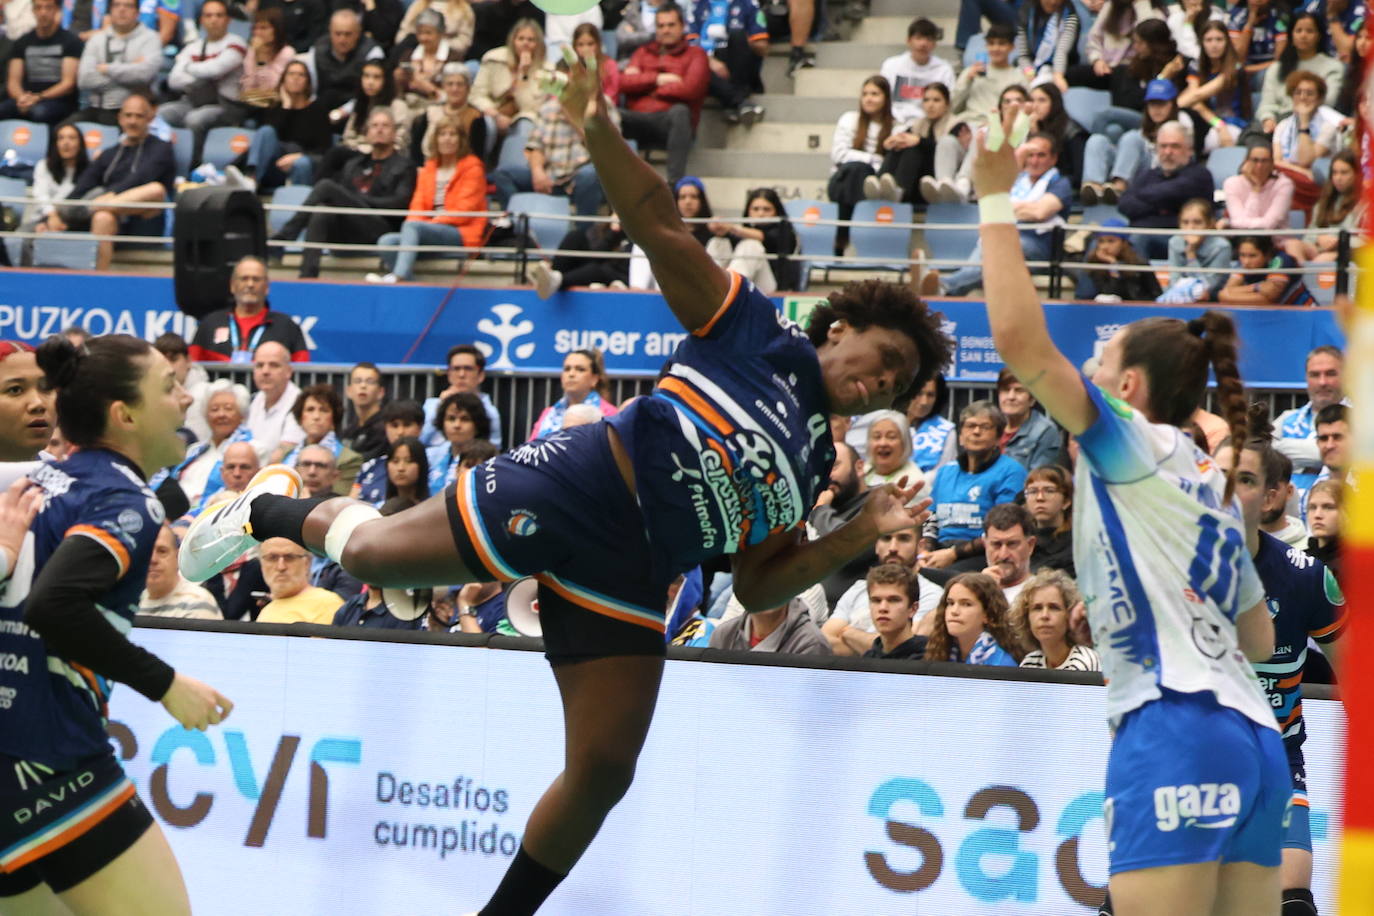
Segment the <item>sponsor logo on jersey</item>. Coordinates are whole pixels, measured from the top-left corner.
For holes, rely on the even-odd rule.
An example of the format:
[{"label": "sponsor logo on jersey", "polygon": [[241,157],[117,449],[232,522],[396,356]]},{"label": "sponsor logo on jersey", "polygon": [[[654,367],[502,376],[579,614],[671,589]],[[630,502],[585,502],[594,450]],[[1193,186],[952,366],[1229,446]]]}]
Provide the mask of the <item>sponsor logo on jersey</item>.
[{"label": "sponsor logo on jersey", "polygon": [[1222,637],[1222,629],[1220,625],[1196,616],[1194,616],[1191,628],[1191,634],[1195,645],[1202,654],[1213,659],[1219,659],[1225,655],[1226,651],[1225,641]]},{"label": "sponsor logo on jersey", "polygon": [[1225,829],[1235,825],[1242,806],[1240,789],[1234,783],[1203,783],[1157,787],[1154,792],[1156,826],[1160,831],[1170,832],[1180,828]]},{"label": "sponsor logo on jersey", "polygon": [[143,524],[142,518],[138,512],[132,509],[125,509],[120,512],[117,517],[117,523],[120,529],[131,535],[137,534],[142,530]]},{"label": "sponsor logo on jersey", "polygon": [[1330,568],[1325,568],[1323,578],[1323,585],[1326,598],[1334,606],[1343,606],[1345,603],[1345,599],[1337,581]]},{"label": "sponsor logo on jersey", "polygon": [[535,534],[539,529],[536,513],[526,509],[512,510],[506,526],[507,532],[513,536],[529,536]]}]

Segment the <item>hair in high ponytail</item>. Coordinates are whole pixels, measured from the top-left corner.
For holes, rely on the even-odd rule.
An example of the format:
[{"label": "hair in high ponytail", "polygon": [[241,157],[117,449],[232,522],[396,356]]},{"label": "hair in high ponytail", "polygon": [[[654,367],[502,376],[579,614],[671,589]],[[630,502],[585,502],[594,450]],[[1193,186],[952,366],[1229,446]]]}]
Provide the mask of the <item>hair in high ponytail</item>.
[{"label": "hair in high ponytail", "polygon": [[[1131,324],[1123,340],[1121,368],[1139,368],[1146,375],[1149,390],[1148,411],[1151,421],[1184,427],[1201,404],[1210,368],[1215,377],[1222,414],[1229,425],[1231,442],[1245,442],[1248,436],[1248,409],[1237,363],[1237,337],[1233,320],[1224,312],[1209,310],[1200,317],[1187,322],[1178,319],[1148,318]],[[1235,463],[1227,477],[1224,501],[1229,503],[1234,491]]]},{"label": "hair in high ponytail", "polygon": [[109,405],[116,401],[137,405],[141,400],[140,383],[146,368],[138,360],[147,358],[152,351],[150,343],[128,335],[105,335],[91,338],[79,348],[60,335],[54,335],[43,342],[36,350],[37,365],[44,371],[46,388],[57,391],[55,402],[58,425],[65,439],[79,447],[94,447],[105,435]]}]

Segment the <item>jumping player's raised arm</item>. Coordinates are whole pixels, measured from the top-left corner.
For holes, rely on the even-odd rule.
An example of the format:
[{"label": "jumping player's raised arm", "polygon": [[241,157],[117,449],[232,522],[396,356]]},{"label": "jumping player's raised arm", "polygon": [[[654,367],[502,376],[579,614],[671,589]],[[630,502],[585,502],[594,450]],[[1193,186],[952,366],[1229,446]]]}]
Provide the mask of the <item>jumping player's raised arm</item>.
[{"label": "jumping player's raised arm", "polygon": [[989,320],[996,347],[1006,364],[1054,418],[1074,435],[1085,431],[1097,417],[1097,410],[1086,392],[1079,372],[1053,343],[1048,331],[1039,296],[1026,265],[1009,195],[1019,172],[1012,147],[1003,137],[1014,131],[1010,117],[1003,126],[993,125],[988,134],[976,137],[977,151],[972,174],[980,205],[980,237],[984,264],[997,266],[995,270],[985,270],[983,283]]},{"label": "jumping player's raised arm", "polygon": [[679,217],[671,191],[655,171],[630,149],[609,117],[597,72],[580,61],[570,62],[568,81],[559,94],[568,119],[584,133],[586,144],[609,203],[630,238],[644,250],[665,300],[685,330],[695,331],[710,323],[730,290],[729,275],[715,263]]}]

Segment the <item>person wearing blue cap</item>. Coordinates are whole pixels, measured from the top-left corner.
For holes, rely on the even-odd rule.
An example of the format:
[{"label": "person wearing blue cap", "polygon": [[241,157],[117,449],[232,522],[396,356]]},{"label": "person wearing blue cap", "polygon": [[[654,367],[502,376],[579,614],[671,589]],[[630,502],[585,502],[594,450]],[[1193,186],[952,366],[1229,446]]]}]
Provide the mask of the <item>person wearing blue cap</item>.
[{"label": "person wearing blue cap", "polygon": [[1125,132],[1118,143],[1113,143],[1108,134],[1097,132],[1089,137],[1084,148],[1084,167],[1080,198],[1085,207],[1100,203],[1115,204],[1137,170],[1151,161],[1158,129],[1165,122],[1179,118],[1178,89],[1172,81],[1165,79],[1153,79],[1147,84],[1144,97],[1144,112],[1138,127]]},{"label": "person wearing blue cap", "polygon": [[1136,252],[1129,239],[1125,220],[1114,217],[1102,221],[1092,248],[1084,258],[1085,262],[1096,267],[1078,272],[1075,293],[1076,298],[1086,300],[1154,301],[1162,293],[1154,271],[1121,270],[1119,266],[1144,266],[1148,263]]}]

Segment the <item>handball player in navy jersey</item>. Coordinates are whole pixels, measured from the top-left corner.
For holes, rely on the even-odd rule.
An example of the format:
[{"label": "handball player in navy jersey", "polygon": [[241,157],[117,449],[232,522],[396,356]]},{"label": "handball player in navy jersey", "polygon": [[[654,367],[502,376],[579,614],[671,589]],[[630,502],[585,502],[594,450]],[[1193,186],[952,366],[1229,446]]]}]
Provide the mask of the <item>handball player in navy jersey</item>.
[{"label": "handball player in navy jersey", "polygon": [[731,554],[736,595],[749,611],[771,610],[868,550],[880,535],[919,524],[928,514],[916,480],[877,489],[857,518],[818,541],[805,541],[803,522],[827,482],[835,453],[828,420],[831,414],[855,415],[884,407],[946,366],[951,346],[935,316],[906,287],[872,280],[850,284],[815,310],[805,331],[782,319],[773,304],[747,281],[716,266],[679,217],[668,185],[627,146],[609,117],[597,75],[578,61],[560,93],[569,119],[583,133],[612,209],[649,259],[666,303],[690,335],[677,350],[656,390],[605,422],[560,431],[466,471],[440,496],[387,519],[353,500],[290,500],[296,486],[274,467],[236,501],[205,512],[189,532],[181,553],[181,571],[194,581],[204,580],[258,539],[281,536],[335,559],[361,580],[399,588],[537,577],[544,641],[565,709],[566,767],[533,809],[520,850],[482,914],[533,914],[587,849],[606,815],[627,791],[650,723],[663,668],[666,589],[678,574],[715,555]]},{"label": "handball player in navy jersey", "polygon": [[[16,557],[6,554],[0,594],[0,914],[188,914],[188,894],[172,851],[113,754],[106,732],[107,704],[114,682],[124,683],[163,705],[183,727],[203,729],[224,719],[232,705],[212,688],[177,671],[127,638],[144,584],[153,546],[164,519],[162,506],[145,482],[150,473],[181,460],[185,447],[177,433],[190,400],[166,359],[143,340],[116,334],[92,339],[79,350],[63,337],[52,337],[35,353],[45,389],[54,391],[61,432],[77,449],[65,462],[33,464],[21,497],[38,504]],[[0,378],[7,378],[11,357],[0,362]],[[9,407],[0,397],[0,416]]]}]

